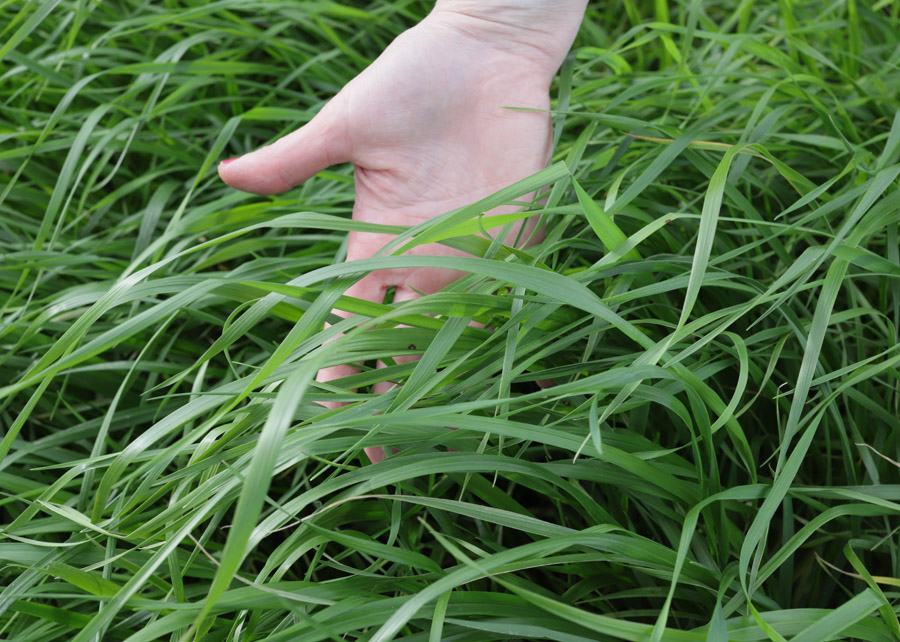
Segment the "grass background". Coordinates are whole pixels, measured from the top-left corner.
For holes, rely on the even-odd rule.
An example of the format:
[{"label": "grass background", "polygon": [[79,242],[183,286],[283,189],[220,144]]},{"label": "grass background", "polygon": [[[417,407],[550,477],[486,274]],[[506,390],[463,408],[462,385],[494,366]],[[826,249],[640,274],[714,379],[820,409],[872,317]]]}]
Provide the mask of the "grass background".
[{"label": "grass background", "polygon": [[[341,264],[353,195],[351,168],[336,167],[283,196],[265,198],[237,193],[218,182],[213,166],[295,128],[430,8],[428,2],[13,0],[0,5],[0,638],[17,642],[115,640],[421,640],[899,640],[900,224],[900,4],[886,0],[609,1],[592,3],[575,46],[554,87],[558,143],[550,169],[477,205],[405,232],[411,243],[440,239],[474,253],[455,265],[472,273],[447,291],[405,304],[374,305],[340,296],[361,271],[410,260],[386,257],[349,267]],[[547,241],[525,253],[491,245],[476,238],[479,211],[546,186]],[[421,353],[425,358],[320,386],[311,381],[321,365],[390,358]],[[402,451],[377,466],[364,465],[363,446],[398,446]],[[323,331],[332,305],[358,315]],[[387,379],[402,384],[385,395],[370,395],[371,385]],[[353,402],[332,412],[315,403],[327,399]]]}]

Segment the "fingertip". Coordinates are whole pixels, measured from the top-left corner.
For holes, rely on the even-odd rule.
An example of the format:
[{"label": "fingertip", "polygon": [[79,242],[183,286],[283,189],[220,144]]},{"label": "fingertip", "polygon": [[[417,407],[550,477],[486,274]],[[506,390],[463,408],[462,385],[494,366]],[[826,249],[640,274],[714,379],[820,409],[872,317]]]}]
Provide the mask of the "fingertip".
[{"label": "fingertip", "polygon": [[234,184],[236,176],[233,167],[227,167],[241,158],[239,157],[235,157],[220,161],[217,167],[217,171],[221,180],[230,186],[239,189],[241,189]]},{"label": "fingertip", "polygon": [[260,195],[266,195],[278,193],[288,189],[293,186],[280,180],[278,173],[268,172],[256,166],[260,163],[254,162],[254,156],[258,152],[252,152],[242,156],[223,160],[218,165],[217,170],[221,180],[234,189]]}]

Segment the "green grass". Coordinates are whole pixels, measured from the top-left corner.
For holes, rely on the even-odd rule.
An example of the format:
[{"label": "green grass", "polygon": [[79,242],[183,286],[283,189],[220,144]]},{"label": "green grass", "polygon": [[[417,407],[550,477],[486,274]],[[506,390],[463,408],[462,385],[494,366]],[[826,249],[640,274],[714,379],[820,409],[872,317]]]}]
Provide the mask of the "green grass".
[{"label": "green grass", "polygon": [[[350,167],[338,167],[277,198],[240,194],[220,184],[213,167],[297,127],[429,7],[417,0],[347,4],[273,1],[15,0],[0,5],[0,638],[13,641],[488,640],[868,640],[900,640],[900,189],[900,9],[889,0],[648,1],[594,2],[554,90],[558,140],[552,168],[482,204],[407,231],[407,244],[442,239],[474,253],[467,259],[383,257],[350,266],[341,263],[353,193]],[[415,262],[471,272],[445,292],[402,304],[372,304],[340,296],[360,271]],[[546,186],[547,240],[526,252],[490,247],[472,234],[479,210]],[[321,365],[382,360],[394,364],[322,386],[312,380]],[[398,447],[401,452],[374,466],[363,463],[363,446]],[[333,304],[358,315],[322,330]],[[372,395],[370,386],[385,379],[401,384],[386,395]],[[391,358],[422,353],[421,361],[397,366]],[[353,402],[327,412],[319,400]]]}]

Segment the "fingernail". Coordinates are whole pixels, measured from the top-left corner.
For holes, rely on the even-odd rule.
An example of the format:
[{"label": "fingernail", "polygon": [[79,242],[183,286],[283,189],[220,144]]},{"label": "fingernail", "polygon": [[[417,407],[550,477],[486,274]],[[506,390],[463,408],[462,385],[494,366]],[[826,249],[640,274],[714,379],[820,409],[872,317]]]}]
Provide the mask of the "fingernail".
[{"label": "fingernail", "polygon": [[236,158],[231,158],[220,161],[220,165],[226,165],[238,159],[240,157],[234,157]]}]

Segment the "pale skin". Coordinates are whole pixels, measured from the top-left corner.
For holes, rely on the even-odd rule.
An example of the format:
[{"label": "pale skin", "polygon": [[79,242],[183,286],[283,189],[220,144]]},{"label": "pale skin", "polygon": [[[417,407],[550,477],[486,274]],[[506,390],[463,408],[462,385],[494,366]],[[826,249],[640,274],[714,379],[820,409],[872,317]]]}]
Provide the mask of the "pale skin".
[{"label": "pale skin", "polygon": [[[268,146],[219,165],[219,176],[232,187],[259,194],[272,194],[291,189],[332,164],[353,162],[356,192],[353,219],[390,225],[409,226],[475,201],[544,168],[550,155],[551,135],[549,85],[576,35],[587,0],[549,0],[491,1],[439,0],[431,14],[416,26],[400,35],[367,69],[345,86],[308,124]],[[402,301],[439,291],[462,275],[456,271],[434,268],[375,270],[347,289],[346,295],[381,303],[389,286],[395,288],[394,301]],[[347,261],[373,257],[392,237],[380,234],[351,232],[348,240]],[[350,364],[321,369],[316,380],[324,383],[356,372]],[[429,255],[463,255],[441,244],[416,246],[410,253]],[[382,448],[365,449],[373,463],[384,459]],[[387,382],[375,386],[375,392],[383,392],[392,385]],[[539,111],[510,110],[505,107],[520,107]]]}]

